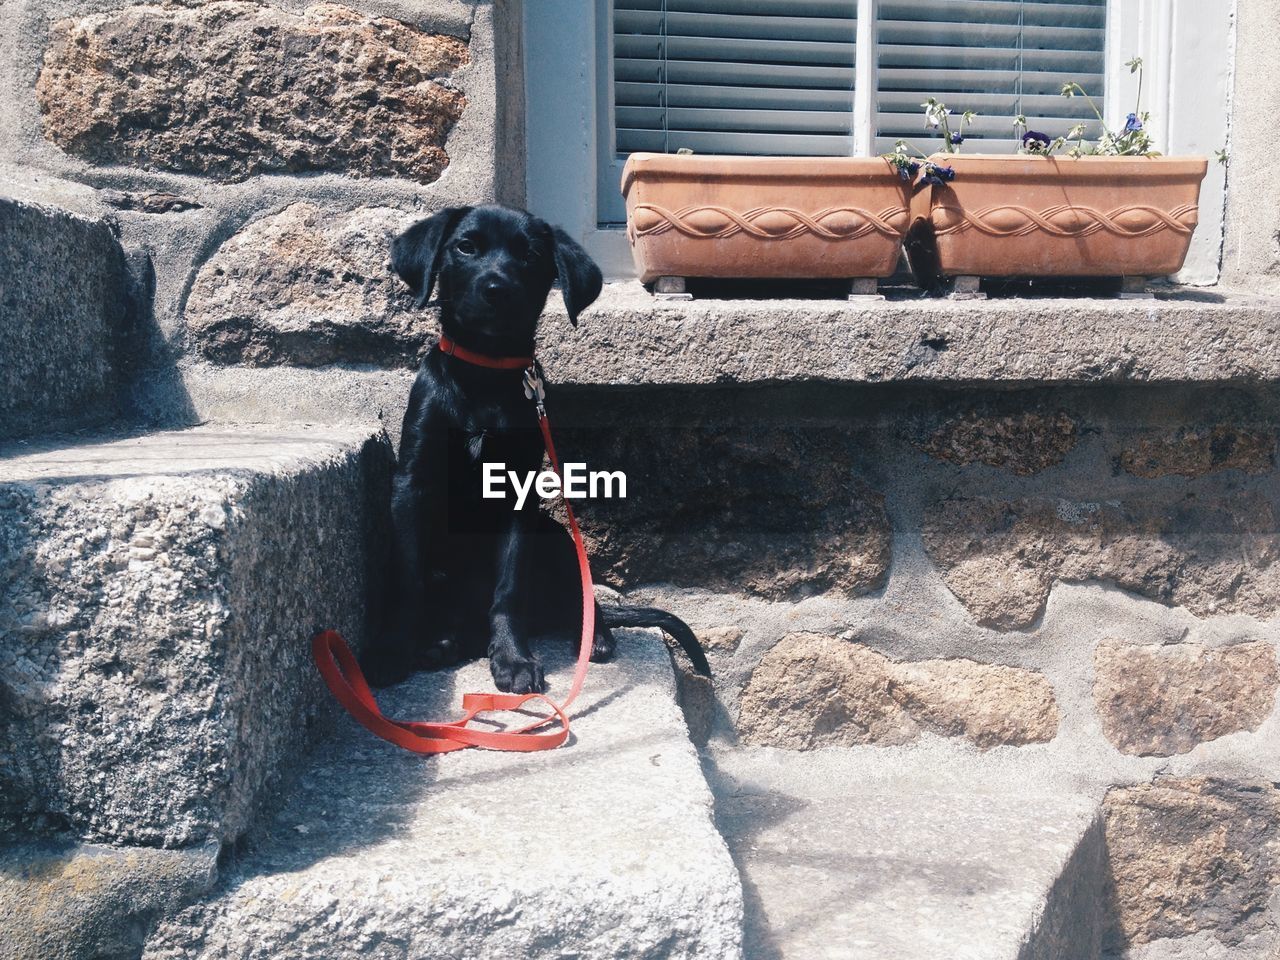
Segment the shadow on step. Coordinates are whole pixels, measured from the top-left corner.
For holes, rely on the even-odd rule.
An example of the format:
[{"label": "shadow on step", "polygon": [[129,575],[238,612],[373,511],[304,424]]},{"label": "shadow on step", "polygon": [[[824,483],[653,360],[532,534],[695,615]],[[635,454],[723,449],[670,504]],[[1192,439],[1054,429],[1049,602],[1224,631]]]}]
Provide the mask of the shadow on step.
[{"label": "shadow on step", "polygon": [[[568,765],[590,765],[600,756],[620,750],[618,739],[579,743],[576,724],[590,724],[604,708],[629,695],[634,684],[594,685],[589,681],[571,715],[575,726],[566,749],[549,753],[508,754],[471,750],[436,756],[415,755],[377,739],[348,717],[339,718],[336,733],[314,746],[309,765],[275,813],[269,813],[264,827],[251,833],[223,856],[225,894],[256,876],[303,870],[320,861],[344,857],[387,842],[413,843],[425,823],[458,818],[469,821],[478,811],[459,808],[455,795],[460,791],[466,804],[482,797],[494,805],[485,816],[508,804],[514,817],[522,818],[550,798],[524,793],[523,775]],[[393,719],[439,721],[457,718],[464,692],[492,690],[486,659],[454,669],[419,673],[399,685],[376,692],[382,712]],[[555,697],[566,693],[574,662],[563,640],[556,638],[538,645]],[[640,729],[632,743],[642,742],[646,735]]]}]

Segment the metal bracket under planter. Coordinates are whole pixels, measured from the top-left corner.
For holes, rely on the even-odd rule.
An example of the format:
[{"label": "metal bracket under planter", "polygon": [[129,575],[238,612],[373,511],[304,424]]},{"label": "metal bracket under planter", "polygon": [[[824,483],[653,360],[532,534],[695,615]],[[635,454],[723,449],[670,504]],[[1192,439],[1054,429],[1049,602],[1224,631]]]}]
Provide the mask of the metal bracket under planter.
[{"label": "metal bracket under planter", "polygon": [[850,288],[846,299],[850,302],[876,302],[886,300],[885,296],[879,293],[878,288],[879,281],[875,278],[855,278],[850,280]]},{"label": "metal bracket under planter", "polygon": [[654,297],[659,300],[674,301],[690,301],[694,298],[686,290],[686,278],[677,276],[660,276],[654,282]]},{"label": "metal bracket under planter", "polygon": [[1155,296],[1148,288],[1148,278],[1127,276],[1122,279],[1122,285],[1118,298],[1125,300],[1154,300]]},{"label": "metal bracket under planter", "polygon": [[955,301],[974,300],[987,300],[987,294],[980,291],[980,278],[976,276],[958,276],[954,278],[953,288],[947,299]]}]

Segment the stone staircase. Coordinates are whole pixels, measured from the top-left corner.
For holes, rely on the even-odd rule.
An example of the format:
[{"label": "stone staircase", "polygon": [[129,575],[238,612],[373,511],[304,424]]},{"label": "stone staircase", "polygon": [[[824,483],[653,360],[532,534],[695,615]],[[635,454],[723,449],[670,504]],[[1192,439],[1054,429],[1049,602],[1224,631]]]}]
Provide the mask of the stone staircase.
[{"label": "stone staircase", "polygon": [[[337,626],[360,645],[382,566],[391,449],[385,435],[371,427],[201,425],[175,430],[139,430],[125,417],[134,284],[124,253],[107,227],[66,213],[0,200],[0,257],[6,280],[0,322],[4,399],[0,414],[0,447],[0,841],[0,955],[8,957],[135,957],[156,919],[207,889],[216,878],[218,854],[247,832],[263,807],[290,784],[303,754],[328,721],[328,696],[310,664],[305,639],[320,624]],[[79,263],[66,283],[47,273],[49,264]]]},{"label": "stone staircase", "polygon": [[[468,751],[432,758],[412,757],[375,739],[351,722],[318,750],[315,761],[249,854],[236,860],[216,895],[161,925],[143,954],[148,960],[227,957],[539,957],[543,956],[720,958],[738,955],[743,900],[736,870],[712,820],[712,799],[677,705],[667,648],[651,631],[620,631],[622,655],[615,663],[594,666],[586,691],[576,706],[571,745],[549,754],[508,754]],[[447,676],[423,675],[390,691],[383,708],[394,717],[445,717],[455,714],[463,691],[491,689],[487,665],[476,662]],[[566,690],[573,670],[568,650],[544,647],[553,694]]]},{"label": "stone staircase", "polygon": [[[940,794],[887,775],[868,788],[835,748],[799,762],[790,751],[737,749],[722,741],[701,755],[691,743],[668,652],[653,632],[626,632],[617,663],[594,667],[565,750],[516,757],[475,751],[435,758],[410,757],[375,740],[333,709],[309,660],[307,639],[318,626],[339,627],[358,647],[370,629],[387,539],[383,510],[391,454],[386,437],[372,427],[210,424],[139,432],[114,411],[126,378],[111,367],[94,375],[88,425],[66,420],[67,399],[44,402],[35,383],[13,383],[0,469],[0,949],[3,960],[109,960],[574,957],[926,958],[1084,960],[1098,956],[1104,871],[1096,802],[1067,795],[992,792],[979,775]],[[421,676],[386,695],[389,715],[447,717],[464,690],[489,688],[484,664]],[[0,330],[6,371],[48,377],[33,355],[56,353],[60,343],[12,320],[47,295],[43,284],[19,285],[4,299]],[[97,225],[9,204],[0,217],[22,217],[25,231],[75,246],[87,230],[107,253],[106,277],[126,260]],[[121,317],[83,302],[75,323],[120,355]],[[548,648],[554,694],[568,686],[569,650]]]}]

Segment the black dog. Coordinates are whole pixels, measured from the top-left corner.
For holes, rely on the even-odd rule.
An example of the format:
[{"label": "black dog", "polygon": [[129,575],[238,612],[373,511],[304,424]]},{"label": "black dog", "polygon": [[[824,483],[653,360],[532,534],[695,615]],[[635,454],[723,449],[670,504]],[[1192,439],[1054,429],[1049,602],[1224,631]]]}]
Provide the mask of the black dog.
[{"label": "black dog", "polygon": [[[532,637],[553,633],[578,639],[582,604],[575,554],[568,532],[531,502],[517,511],[514,498],[482,498],[483,463],[500,462],[523,476],[542,467],[544,451],[533,403],[525,395],[522,369],[490,369],[434,348],[423,361],[410,394],[393,485],[397,599],[388,642],[376,650],[368,666],[377,683],[394,682],[416,669],[440,667],[487,654],[498,690],[520,693],[546,691],[543,671],[529,644]],[[571,322],[599,296],[603,277],[586,252],[562,231],[526,213],[496,206],[448,208],[406,230],[392,245],[392,266],[425,307],[437,287],[443,333],[462,349],[491,358],[532,357],[537,324],[553,283],[560,284]],[[597,607],[592,660],[610,660],[614,651],[613,626],[659,626],[677,639],[700,671],[709,674],[706,659],[687,625],[665,611],[633,607]]]}]

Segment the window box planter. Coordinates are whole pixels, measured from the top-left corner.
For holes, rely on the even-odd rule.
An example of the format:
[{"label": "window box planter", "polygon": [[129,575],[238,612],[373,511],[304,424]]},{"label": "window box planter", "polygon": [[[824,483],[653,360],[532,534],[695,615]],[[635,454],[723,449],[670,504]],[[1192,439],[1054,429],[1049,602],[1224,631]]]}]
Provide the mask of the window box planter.
[{"label": "window box planter", "polygon": [[658,294],[684,296],[684,278],[781,279],[848,279],[855,294],[874,295],[875,280],[893,275],[910,218],[910,187],[883,158],[792,158],[643,154],[632,154],[623,170],[622,191],[626,201],[628,237],[641,283],[654,283]]},{"label": "window box planter", "polygon": [[1105,277],[1147,278],[1166,276],[1182,269],[1198,219],[1199,189],[1207,171],[1207,159],[1115,156],[1096,157],[960,155],[933,156],[932,161],[955,168],[955,178],[950,183],[920,186],[912,201],[912,224],[906,248],[914,274],[924,286],[946,278],[978,278],[1082,278]]}]

